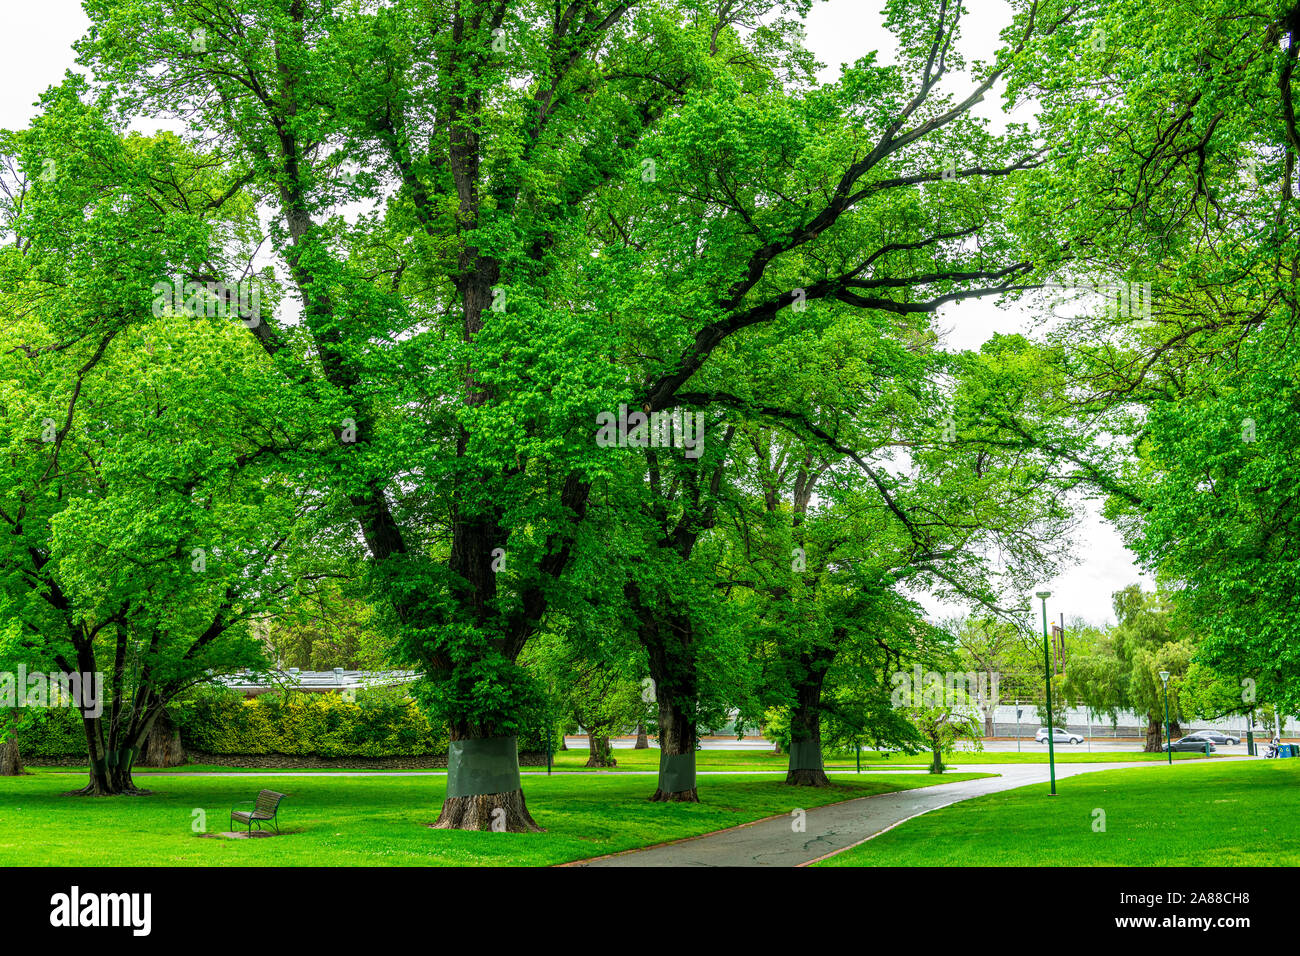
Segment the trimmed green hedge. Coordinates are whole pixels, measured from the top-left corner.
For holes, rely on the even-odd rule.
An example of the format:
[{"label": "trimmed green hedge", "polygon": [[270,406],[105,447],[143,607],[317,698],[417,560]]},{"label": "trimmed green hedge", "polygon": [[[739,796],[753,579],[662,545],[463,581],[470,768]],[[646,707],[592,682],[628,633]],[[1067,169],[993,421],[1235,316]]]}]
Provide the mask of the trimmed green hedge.
[{"label": "trimmed green hedge", "polygon": [[25,762],[30,762],[34,756],[53,757],[86,757],[86,742],[79,714],[73,707],[26,710],[24,718],[28,723],[18,732],[19,746]]},{"label": "trimmed green hedge", "polygon": [[265,693],[249,700],[233,693],[205,693],[170,708],[185,747],[218,754],[258,755],[275,753],[294,756],[340,757],[389,757],[447,753],[448,739],[446,730],[432,726],[411,700],[400,697],[362,695],[353,702],[338,693]]},{"label": "trimmed green hedge", "polygon": [[[204,689],[168,707],[186,748],[217,754],[246,755],[278,754],[327,758],[373,758],[447,754],[449,736],[446,728],[431,724],[412,699],[392,692],[360,693],[354,701],[336,693],[266,693],[250,699],[224,689]],[[35,711],[32,726],[20,732],[20,745],[26,761],[41,757],[66,757],[85,755],[85,741],[78,715],[72,707]],[[536,753],[546,751],[545,735],[541,730],[518,735],[518,751]]]}]

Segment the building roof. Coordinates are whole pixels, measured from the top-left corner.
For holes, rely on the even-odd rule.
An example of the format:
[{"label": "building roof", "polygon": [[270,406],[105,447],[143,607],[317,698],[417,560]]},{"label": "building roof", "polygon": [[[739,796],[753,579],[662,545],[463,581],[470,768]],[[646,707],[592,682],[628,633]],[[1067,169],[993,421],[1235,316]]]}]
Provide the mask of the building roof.
[{"label": "building roof", "polygon": [[246,673],[222,676],[220,683],[231,689],[246,693],[257,693],[280,689],[294,689],[304,691],[331,692],[354,691],[366,688],[404,684],[415,680],[419,675],[414,671],[368,671],[337,668],[331,671],[302,671],[296,668],[275,671],[271,677]]}]

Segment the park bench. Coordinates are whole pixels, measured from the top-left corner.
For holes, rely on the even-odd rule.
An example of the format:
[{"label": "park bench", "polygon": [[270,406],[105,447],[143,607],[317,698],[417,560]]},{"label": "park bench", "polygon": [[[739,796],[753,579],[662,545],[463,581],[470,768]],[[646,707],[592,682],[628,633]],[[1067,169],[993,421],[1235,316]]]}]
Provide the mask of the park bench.
[{"label": "park bench", "polygon": [[285,795],[274,791],[266,790],[261,790],[255,800],[239,804],[238,806],[252,806],[253,810],[232,809],[231,816],[232,822],[246,824],[250,835],[252,826],[255,822],[261,830],[263,822],[270,822],[278,835],[279,831],[277,818],[278,806]]}]

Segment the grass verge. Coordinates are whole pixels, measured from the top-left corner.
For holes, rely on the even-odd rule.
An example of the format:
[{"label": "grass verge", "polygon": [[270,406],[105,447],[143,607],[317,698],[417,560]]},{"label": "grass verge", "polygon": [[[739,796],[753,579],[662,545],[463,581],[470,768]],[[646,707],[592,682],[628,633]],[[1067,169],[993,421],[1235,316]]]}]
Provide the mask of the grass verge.
[{"label": "grass verge", "polygon": [[1135,768],[1080,775],[1063,779],[1054,798],[1042,784],[974,798],[918,817],[855,848],[817,864],[823,866],[1132,866],[1155,867],[1204,866],[1300,866],[1300,835],[1293,823],[1300,814],[1300,761],[1204,762],[1196,766]]},{"label": "grass verge", "polygon": [[[697,770],[723,772],[759,771],[785,774],[789,756],[764,750],[711,750],[697,750]],[[656,771],[658,764],[658,749],[614,751],[618,763],[616,767],[603,770],[584,766],[589,755],[587,749],[572,749],[554,754],[554,770],[569,772]],[[1047,752],[964,752],[945,758],[948,765],[960,768],[964,764],[1006,764],[1047,763]],[[1131,751],[1093,752],[1057,749],[1056,760],[1061,763],[1126,762],[1162,762],[1167,758],[1163,753],[1151,754]],[[930,756],[864,751],[862,755],[863,772],[929,767]],[[136,774],[187,772],[266,773],[268,768],[248,768],[206,764],[188,764],[181,767],[164,770],[137,767]],[[850,757],[828,758],[825,762],[828,771],[854,772],[856,762]],[[28,769],[52,772],[85,773],[86,767],[45,767],[37,765]],[[330,768],[275,769],[278,774],[326,771]],[[1202,754],[1174,753],[1175,760],[1205,760]],[[395,771],[387,769],[369,771],[338,768],[342,773],[389,773]],[[524,767],[525,774],[545,774],[545,767]]]},{"label": "grass verge", "polygon": [[[74,781],[65,774],[35,773],[24,777],[0,778],[0,865],[105,866],[382,866],[479,865],[533,866],[560,863],[694,836],[775,815],[863,796],[956,781],[983,775],[837,775],[831,789],[792,788],[775,779],[718,776],[701,780],[699,804],[650,804],[653,779],[619,774],[529,777],[524,785],[530,812],[547,833],[538,834],[451,832],[430,829],[445,792],[444,777],[395,777],[383,774],[328,778],[287,775],[244,782],[235,777],[159,777],[149,797],[85,798],[62,796]],[[284,837],[233,841],[194,833],[200,823],[211,833],[230,829],[229,808],[265,787],[287,793],[281,812]]]}]

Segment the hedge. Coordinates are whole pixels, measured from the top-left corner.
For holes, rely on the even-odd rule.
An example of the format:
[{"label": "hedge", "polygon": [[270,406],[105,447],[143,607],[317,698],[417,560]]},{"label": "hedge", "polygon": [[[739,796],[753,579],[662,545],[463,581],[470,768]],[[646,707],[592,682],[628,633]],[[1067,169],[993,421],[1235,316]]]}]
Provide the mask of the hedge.
[{"label": "hedge", "polygon": [[445,730],[430,725],[411,699],[361,695],[355,702],[335,693],[267,693],[247,700],[235,693],[203,693],[169,709],[185,747],[218,754],[314,756],[327,758],[350,757],[384,757],[447,753],[448,738]]},{"label": "hedge", "polygon": [[24,724],[18,734],[19,744],[24,762],[31,762],[31,757],[86,757],[86,742],[79,713],[74,709],[67,707],[27,710],[24,716]]},{"label": "hedge", "polygon": [[[361,693],[352,701],[337,693],[268,693],[249,699],[225,689],[204,689],[168,707],[186,748],[214,754],[312,756],[324,758],[373,758],[447,754],[449,737],[446,728],[431,724],[412,699],[389,692]],[[37,711],[31,726],[19,733],[24,759],[85,755],[85,741],[77,712],[69,707]],[[546,751],[545,733],[539,730],[519,735],[518,746],[521,753]]]}]

